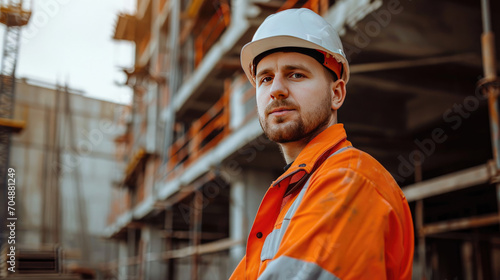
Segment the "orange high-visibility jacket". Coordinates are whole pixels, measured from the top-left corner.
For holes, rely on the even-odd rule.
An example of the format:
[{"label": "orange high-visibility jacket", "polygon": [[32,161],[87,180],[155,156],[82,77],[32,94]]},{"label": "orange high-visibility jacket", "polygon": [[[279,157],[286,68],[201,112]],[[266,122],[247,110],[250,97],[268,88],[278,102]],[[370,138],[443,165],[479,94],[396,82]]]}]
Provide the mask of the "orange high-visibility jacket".
[{"label": "orange high-visibility jacket", "polygon": [[342,124],[337,124],[328,128],[313,139],[301,152],[287,171],[271,184],[261,203],[247,241],[246,254],[229,279],[393,279],[411,279],[414,244],[413,224],[408,204],[403,193],[393,178],[384,167],[368,154],[351,147]]}]

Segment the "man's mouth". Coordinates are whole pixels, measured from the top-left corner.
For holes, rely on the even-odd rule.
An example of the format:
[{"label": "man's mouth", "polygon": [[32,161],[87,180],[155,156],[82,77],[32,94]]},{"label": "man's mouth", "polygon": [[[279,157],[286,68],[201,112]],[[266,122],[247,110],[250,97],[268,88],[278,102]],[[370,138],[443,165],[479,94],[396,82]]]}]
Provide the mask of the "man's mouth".
[{"label": "man's mouth", "polygon": [[284,107],[280,107],[275,109],[274,109],[270,111],[269,115],[282,115],[292,111],[294,111],[294,109]]}]

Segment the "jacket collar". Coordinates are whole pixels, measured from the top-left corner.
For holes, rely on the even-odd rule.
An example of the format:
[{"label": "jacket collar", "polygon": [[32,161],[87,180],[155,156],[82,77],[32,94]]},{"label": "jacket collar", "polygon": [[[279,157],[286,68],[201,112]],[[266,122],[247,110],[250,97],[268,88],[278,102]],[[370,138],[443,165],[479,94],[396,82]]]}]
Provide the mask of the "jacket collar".
[{"label": "jacket collar", "polygon": [[329,127],[319,134],[308,143],[300,153],[289,168],[276,180],[272,184],[273,187],[283,185],[288,186],[293,176],[295,182],[306,174],[309,174],[318,160],[326,153],[330,154],[343,147],[350,145],[350,142],[346,140],[347,136],[343,124],[339,123]]}]

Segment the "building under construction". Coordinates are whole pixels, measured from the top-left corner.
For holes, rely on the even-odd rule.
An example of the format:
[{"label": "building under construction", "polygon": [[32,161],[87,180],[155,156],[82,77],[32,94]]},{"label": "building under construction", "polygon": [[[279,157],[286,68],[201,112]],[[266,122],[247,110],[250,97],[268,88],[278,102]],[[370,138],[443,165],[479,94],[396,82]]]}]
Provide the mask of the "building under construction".
[{"label": "building under construction", "polygon": [[126,70],[127,83],[134,91],[133,105],[121,118],[128,130],[116,139],[116,149],[121,175],[114,191],[106,235],[119,244],[102,268],[119,279],[227,279],[244,254],[247,235],[260,202],[270,183],[282,173],[285,164],[277,145],[264,138],[256,113],[255,90],[247,80],[240,65],[239,53],[267,15],[293,7],[306,7],[322,15],[340,33],[351,67],[346,102],[339,111],[339,119],[345,126],[348,137],[354,146],[369,153],[388,169],[404,191],[413,214],[415,233],[414,279],[500,279],[500,227],[498,173],[498,117],[495,89],[498,95],[497,67],[494,55],[500,51],[491,44],[494,40],[492,34],[500,32],[500,3],[475,0],[454,1],[358,0],[232,0],[138,0],[136,15],[119,15],[113,39],[135,42],[135,67]]},{"label": "building under construction", "polygon": [[[111,186],[116,179],[116,174],[109,171],[117,170],[114,152],[114,139],[124,131],[124,127],[115,126],[120,122],[114,118],[123,115],[123,111],[129,110],[127,106],[86,97],[81,91],[30,79],[18,79],[16,83],[16,99],[13,118],[24,122],[24,131],[12,136],[9,167],[15,170],[16,178],[13,211],[16,224],[14,233],[15,243],[6,243],[9,231],[2,229],[2,246],[0,272],[0,278],[31,279],[81,279],[80,276],[104,276],[98,273],[99,264],[106,260],[106,252],[111,252],[113,245],[102,238],[102,230],[106,227],[111,197]],[[15,272],[8,272],[6,260],[7,247],[15,245],[16,259]]]}]

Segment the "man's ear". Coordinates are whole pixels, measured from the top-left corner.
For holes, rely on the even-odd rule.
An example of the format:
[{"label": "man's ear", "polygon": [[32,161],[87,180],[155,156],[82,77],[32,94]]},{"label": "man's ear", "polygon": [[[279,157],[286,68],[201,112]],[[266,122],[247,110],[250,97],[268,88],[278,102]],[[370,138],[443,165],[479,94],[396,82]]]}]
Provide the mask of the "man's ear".
[{"label": "man's ear", "polygon": [[331,84],[332,88],[332,102],[331,106],[332,110],[337,110],[341,107],[344,102],[346,95],[346,87],[344,80],[340,79],[339,79]]}]

